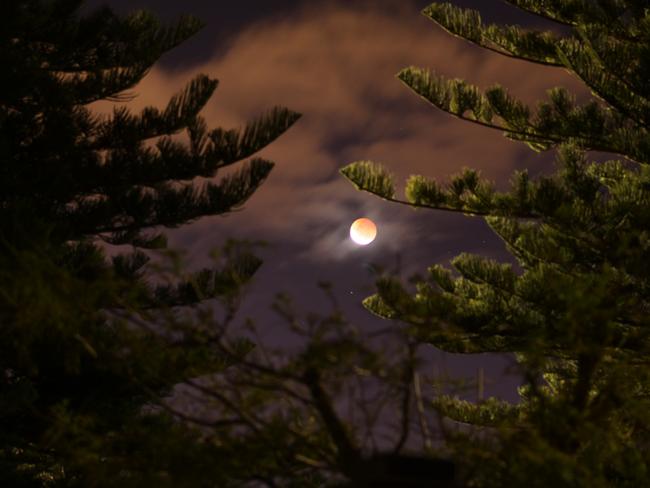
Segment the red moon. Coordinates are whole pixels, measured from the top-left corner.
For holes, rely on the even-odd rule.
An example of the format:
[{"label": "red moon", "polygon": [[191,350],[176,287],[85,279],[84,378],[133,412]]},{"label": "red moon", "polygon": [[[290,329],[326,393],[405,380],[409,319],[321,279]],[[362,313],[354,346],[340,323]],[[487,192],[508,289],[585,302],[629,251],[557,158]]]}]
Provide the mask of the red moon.
[{"label": "red moon", "polygon": [[375,238],[377,234],[377,228],[373,221],[367,218],[359,218],[353,222],[350,228],[350,238],[356,243],[360,245],[366,245],[372,242]]}]

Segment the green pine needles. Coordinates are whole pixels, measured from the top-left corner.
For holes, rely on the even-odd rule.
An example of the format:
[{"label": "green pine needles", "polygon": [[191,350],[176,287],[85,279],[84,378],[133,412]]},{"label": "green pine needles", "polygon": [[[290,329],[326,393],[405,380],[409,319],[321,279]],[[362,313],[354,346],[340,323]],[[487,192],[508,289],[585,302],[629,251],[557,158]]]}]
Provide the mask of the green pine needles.
[{"label": "green pine needles", "polygon": [[[395,197],[393,178],[382,167],[366,161],[349,164],[341,171],[357,188],[406,205],[486,216],[487,223],[501,237],[522,270],[474,255],[460,255],[452,261],[454,272],[436,264],[417,283],[414,295],[393,277],[379,280],[377,293],[363,302],[374,314],[408,323],[415,338],[443,350],[459,353],[501,352],[515,354],[525,380],[519,404],[512,405],[491,399],[478,405],[442,396],[432,406],[446,417],[475,427],[449,436],[449,446],[471,486],[642,486],[650,477],[650,321],[647,314],[650,309],[650,172],[650,9],[644,0],[528,0],[507,3],[565,26],[567,34],[532,31],[517,26],[485,25],[476,11],[436,2],[422,13],[450,33],[492,51],[521,60],[567,69],[589,86],[594,98],[581,105],[563,88],[550,89],[547,98],[532,109],[498,86],[483,91],[461,80],[450,80],[416,67],[405,68],[396,77],[430,104],[461,119],[500,130],[508,138],[525,143],[536,151],[556,150],[556,173],[531,180],[525,171],[514,174],[509,192],[498,192],[474,170],[464,170],[444,185],[420,175],[408,179],[403,200]],[[617,155],[604,163],[589,161],[588,150]]]}]

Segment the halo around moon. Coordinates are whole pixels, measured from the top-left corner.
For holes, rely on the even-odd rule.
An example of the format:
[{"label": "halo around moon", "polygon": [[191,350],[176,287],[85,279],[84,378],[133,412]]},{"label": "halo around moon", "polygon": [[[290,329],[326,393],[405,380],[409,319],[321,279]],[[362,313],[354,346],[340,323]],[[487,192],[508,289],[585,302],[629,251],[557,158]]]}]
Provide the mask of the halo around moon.
[{"label": "halo around moon", "polygon": [[373,221],[367,218],[359,218],[353,222],[350,228],[350,237],[356,244],[363,245],[370,244],[375,238],[377,234],[377,228]]}]

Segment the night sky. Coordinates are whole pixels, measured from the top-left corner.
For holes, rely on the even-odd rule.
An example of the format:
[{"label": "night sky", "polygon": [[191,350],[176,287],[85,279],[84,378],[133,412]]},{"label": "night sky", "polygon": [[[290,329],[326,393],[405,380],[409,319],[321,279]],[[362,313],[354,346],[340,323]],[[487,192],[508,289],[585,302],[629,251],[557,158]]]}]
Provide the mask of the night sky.
[{"label": "night sky", "polygon": [[[544,97],[546,89],[560,84],[584,96],[581,86],[564,71],[521,62],[482,50],[451,36],[420,14],[427,0],[322,1],[314,0],[243,0],[219,2],[200,0],[89,0],[87,9],[106,3],[122,13],[143,7],[170,21],[184,13],[194,14],[207,24],[203,31],[163,57],[134,91],[139,96],[128,104],[138,111],[145,105],[164,107],[169,98],[194,76],[202,72],[220,80],[220,85],[202,113],[210,127],[234,128],[277,104],[304,114],[297,124],[258,155],[277,162],[269,179],[250,199],[243,210],[225,216],[205,218],[168,233],[172,247],[186,249],[193,268],[207,264],[209,251],[229,238],[262,239],[270,245],[260,252],[265,262],[247,292],[239,318],[254,317],[268,341],[283,342],[285,326],[268,308],[277,292],[288,292],[301,312],[327,310],[327,305],[316,282],[330,281],[348,317],[369,330],[388,325],[362,309],[360,300],[373,292],[373,277],[367,268],[370,263],[399,268],[405,277],[464,252],[478,253],[504,261],[512,261],[501,242],[481,219],[440,211],[417,211],[356,191],[337,171],[352,161],[367,159],[383,163],[394,173],[400,186],[411,173],[443,179],[467,166],[477,169],[504,190],[514,169],[528,168],[533,176],[553,170],[553,153],[536,154],[524,145],[507,140],[499,132],[463,122],[433,108],[394,77],[399,70],[410,65],[432,68],[445,76],[461,78],[485,88],[499,82],[528,103]],[[518,378],[501,374],[510,360],[490,355],[467,356],[432,353],[440,368],[456,376],[474,377],[479,366],[486,368],[486,393],[513,399]],[[480,8],[485,20],[549,28],[540,18],[525,16],[500,1],[456,1],[458,5]],[[349,225],[357,218],[366,216],[378,223],[378,238],[367,247],[354,246],[348,238]],[[109,110],[109,104],[98,104],[97,110]]]}]

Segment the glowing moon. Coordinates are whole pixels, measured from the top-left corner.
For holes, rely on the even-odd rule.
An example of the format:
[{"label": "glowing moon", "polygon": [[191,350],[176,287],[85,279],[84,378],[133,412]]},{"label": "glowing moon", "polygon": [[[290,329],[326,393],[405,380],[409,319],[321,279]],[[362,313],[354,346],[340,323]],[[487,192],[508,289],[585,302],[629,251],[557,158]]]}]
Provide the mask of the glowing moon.
[{"label": "glowing moon", "polygon": [[366,245],[372,242],[375,238],[377,234],[377,228],[373,221],[367,218],[361,218],[354,221],[350,228],[350,238],[356,243],[360,245]]}]

